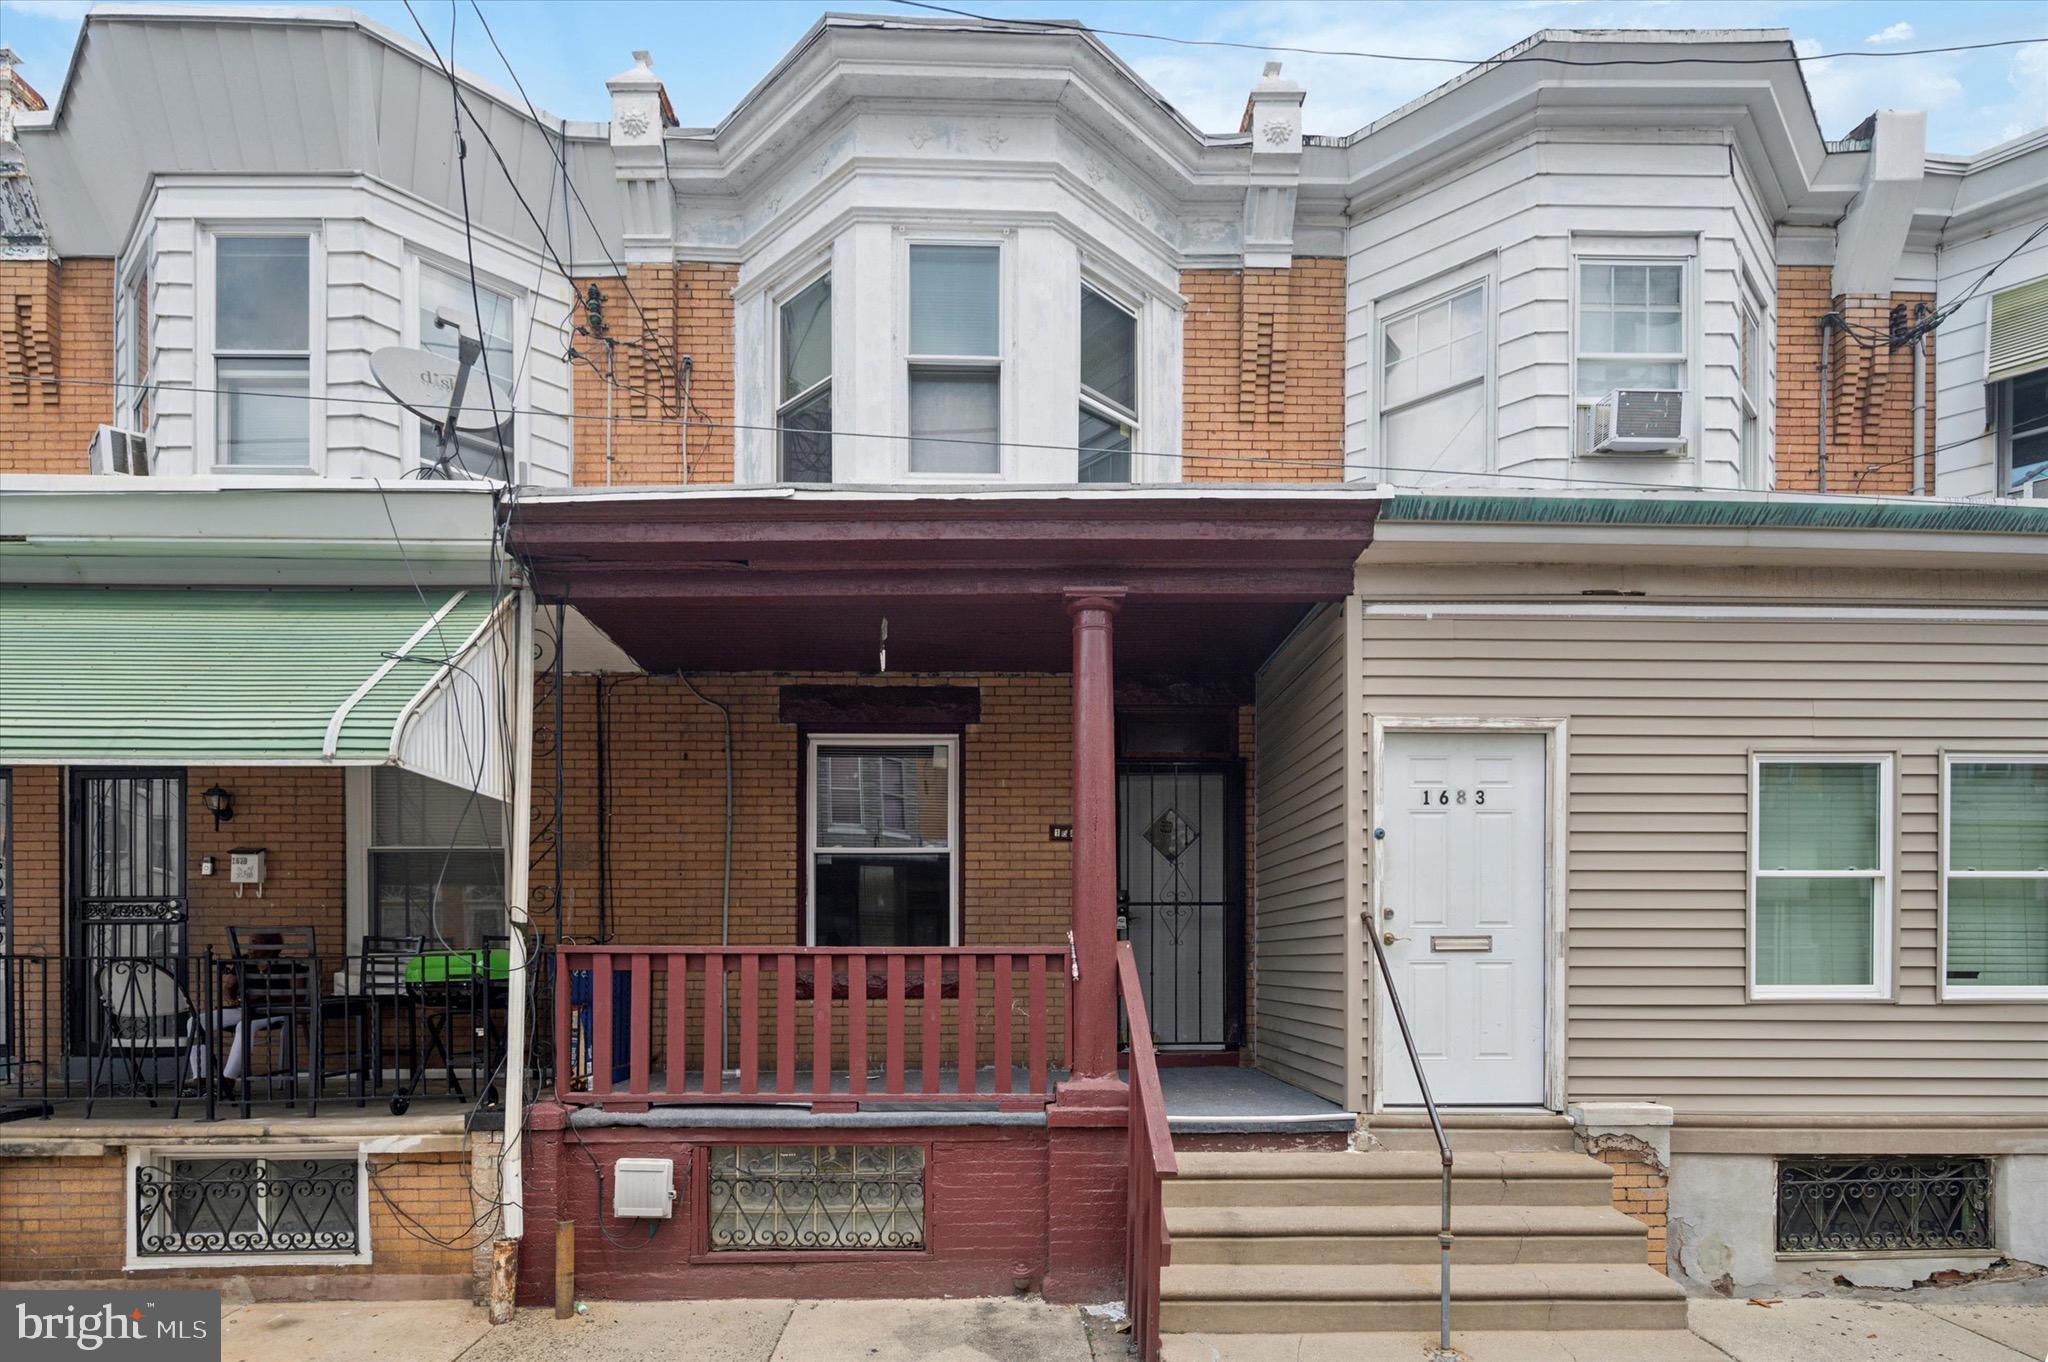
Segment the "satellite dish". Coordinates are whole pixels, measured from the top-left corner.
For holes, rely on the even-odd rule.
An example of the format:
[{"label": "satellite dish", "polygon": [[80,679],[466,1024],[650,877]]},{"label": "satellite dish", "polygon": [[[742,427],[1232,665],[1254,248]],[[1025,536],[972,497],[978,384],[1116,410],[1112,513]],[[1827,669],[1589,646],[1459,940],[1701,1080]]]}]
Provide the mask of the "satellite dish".
[{"label": "satellite dish", "polygon": [[[379,349],[370,356],[371,374],[380,387],[397,402],[437,427],[448,421],[460,366],[457,361],[435,352],[407,347],[392,346]],[[490,390],[480,366],[471,366],[459,406],[452,416],[456,430],[489,434],[510,416],[502,406],[494,417]]]}]

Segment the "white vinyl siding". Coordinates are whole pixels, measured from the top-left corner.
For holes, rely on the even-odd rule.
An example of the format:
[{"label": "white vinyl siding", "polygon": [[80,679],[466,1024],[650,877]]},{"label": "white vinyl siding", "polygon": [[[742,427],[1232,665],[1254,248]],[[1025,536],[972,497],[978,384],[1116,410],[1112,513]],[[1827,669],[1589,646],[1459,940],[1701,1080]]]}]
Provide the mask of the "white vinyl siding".
[{"label": "white vinyl siding", "polygon": [[1952,998],[2048,999],[2048,751],[2022,755],[1946,755],[1943,766],[1943,982],[1945,995]]},{"label": "white vinyl siding", "polygon": [[1891,763],[1888,757],[1770,754],[1754,758],[1750,818],[1751,880],[1750,946],[1753,996],[1760,998],[1882,998],[1889,993],[1891,849]]},{"label": "white vinyl siding", "polygon": [[[1348,234],[1346,461],[1354,475],[1375,476],[1376,465],[1409,462],[1380,452],[1377,336],[1386,315],[1380,300],[1403,298],[1434,281],[1484,267],[1494,279],[1494,476],[1480,480],[1487,486],[1513,485],[1516,474],[1598,485],[1601,479],[1734,489],[1743,482],[1737,388],[1738,308],[1747,280],[1776,280],[1773,228],[1740,153],[1718,139],[1673,132],[1618,128],[1539,131],[1448,165],[1419,186],[1361,204]],[[1573,463],[1572,301],[1575,260],[1621,256],[1690,257],[1690,457]],[[1771,448],[1775,305],[1767,288],[1762,293],[1762,447]]]},{"label": "white vinyl siding", "polygon": [[[2048,625],[2025,620],[1944,623],[1934,619],[1725,619],[1608,614],[1471,616],[1433,600],[1434,618],[1373,612],[1389,593],[1364,574],[1363,711],[1388,716],[1568,720],[1566,876],[1567,1097],[1575,1101],[1658,1099],[1684,1112],[1929,1114],[2048,1113],[2048,1003],[2007,1001],[1941,1005],[1939,824],[1942,751],[2048,750]],[[1866,755],[1876,748],[1894,759],[1893,1001],[1750,1001],[1747,985],[1748,806],[1753,752]],[[1477,574],[1443,583],[1443,595],[1488,600]],[[1693,584],[1698,593],[1725,599],[1741,588],[1718,579]],[[1847,594],[1849,581],[1807,580],[1806,591]],[[1517,571],[1518,591],[1542,590],[1530,571]]]},{"label": "white vinyl siding", "polygon": [[1257,678],[1252,966],[1249,991],[1254,1053],[1258,1068],[1338,1103],[1346,1102],[1346,894],[1348,874],[1345,828],[1345,653],[1342,609],[1327,609],[1306,625],[1263,668]]}]

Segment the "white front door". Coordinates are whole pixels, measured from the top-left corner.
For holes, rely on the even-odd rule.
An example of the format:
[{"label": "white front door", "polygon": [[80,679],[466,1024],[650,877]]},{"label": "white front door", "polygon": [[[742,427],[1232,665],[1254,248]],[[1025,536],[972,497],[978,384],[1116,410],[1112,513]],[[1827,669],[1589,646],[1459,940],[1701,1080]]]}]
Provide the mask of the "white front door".
[{"label": "white front door", "polygon": [[[1541,1105],[1545,1098],[1545,976],[1546,814],[1545,737],[1540,733],[1394,732],[1385,739],[1380,886],[1372,925],[1396,938],[1386,953],[1435,1100],[1442,1105]],[[1420,1104],[1420,1091],[1390,1008],[1383,998],[1378,1013],[1385,1103],[1392,1106]]]}]

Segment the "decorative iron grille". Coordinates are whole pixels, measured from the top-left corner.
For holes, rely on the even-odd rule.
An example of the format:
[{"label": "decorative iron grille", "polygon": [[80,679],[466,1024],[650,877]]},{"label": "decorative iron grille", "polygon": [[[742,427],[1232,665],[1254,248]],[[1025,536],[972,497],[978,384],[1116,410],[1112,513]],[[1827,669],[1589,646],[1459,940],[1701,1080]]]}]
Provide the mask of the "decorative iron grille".
[{"label": "decorative iron grille", "polygon": [[241,1157],[224,1159],[173,1159],[136,1168],[136,1240],[138,1256],[153,1257],[246,1254],[356,1254],[359,1249],[358,1162],[354,1159],[287,1159]]},{"label": "decorative iron grille", "polygon": [[1981,1158],[1869,1157],[1780,1160],[1778,1167],[1777,1247],[1783,1253],[1871,1252],[1876,1251],[1986,1249],[1992,1247],[1990,1161]]},{"label": "decorative iron grille", "polygon": [[917,1250],[924,1248],[924,1148],[917,1145],[865,1145],[825,1146],[740,1145],[711,1147],[709,1171],[710,1247],[715,1251]]}]

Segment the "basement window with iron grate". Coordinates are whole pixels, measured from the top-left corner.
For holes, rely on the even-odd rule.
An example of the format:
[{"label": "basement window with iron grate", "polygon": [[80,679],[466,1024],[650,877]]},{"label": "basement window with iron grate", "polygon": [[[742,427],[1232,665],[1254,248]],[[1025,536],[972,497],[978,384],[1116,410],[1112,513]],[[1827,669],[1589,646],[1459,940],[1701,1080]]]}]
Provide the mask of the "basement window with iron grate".
[{"label": "basement window with iron grate", "polygon": [[925,1246],[925,1148],[917,1145],[716,1145],[709,1150],[709,1241],[712,1252],[881,1251],[922,1250]]},{"label": "basement window with iron grate", "polygon": [[1777,1251],[1782,1254],[1815,1254],[1992,1249],[1991,1162],[1983,1157],[1900,1157],[1783,1158],[1777,1165]]},{"label": "basement window with iron grate", "polygon": [[138,1156],[132,1171],[133,1264],[199,1260],[247,1260],[253,1262],[368,1262],[366,1186],[359,1149],[330,1147],[294,1149],[228,1150],[162,1149]]}]

